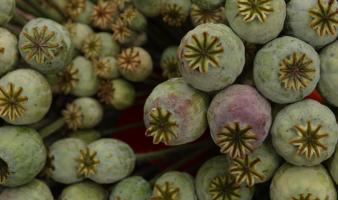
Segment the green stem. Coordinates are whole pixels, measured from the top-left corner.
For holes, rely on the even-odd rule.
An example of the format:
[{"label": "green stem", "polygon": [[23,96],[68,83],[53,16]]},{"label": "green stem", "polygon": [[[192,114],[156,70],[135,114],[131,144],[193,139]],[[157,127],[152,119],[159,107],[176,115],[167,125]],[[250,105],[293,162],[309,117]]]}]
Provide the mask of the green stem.
[{"label": "green stem", "polygon": [[36,17],[41,16],[41,13],[40,13],[34,8],[30,5],[25,2],[26,1],[20,0],[16,0],[17,7],[24,11],[29,13],[35,15]]},{"label": "green stem", "polygon": [[111,134],[127,130],[133,128],[144,127],[144,123],[142,122],[138,122],[134,123],[131,123],[124,126],[118,127],[117,127],[110,129],[99,131],[101,132],[101,136],[107,136]]},{"label": "green stem", "polygon": [[14,17],[13,16],[12,21],[19,25],[23,27],[28,21],[28,20],[17,12],[15,12]]},{"label": "green stem", "polygon": [[62,22],[64,19],[64,18],[58,11],[57,9],[56,11],[55,8],[50,6],[50,8],[55,10],[56,12],[53,14],[57,14],[57,16],[49,13],[46,9],[41,6],[36,0],[26,0],[28,4],[29,4],[33,7],[39,12],[41,13],[42,17],[44,17],[52,19],[58,22]]},{"label": "green stem", "polygon": [[39,130],[40,134],[42,138],[46,138],[52,134],[54,133],[65,125],[65,121],[63,117],[60,117],[60,118],[56,120],[47,126]]}]

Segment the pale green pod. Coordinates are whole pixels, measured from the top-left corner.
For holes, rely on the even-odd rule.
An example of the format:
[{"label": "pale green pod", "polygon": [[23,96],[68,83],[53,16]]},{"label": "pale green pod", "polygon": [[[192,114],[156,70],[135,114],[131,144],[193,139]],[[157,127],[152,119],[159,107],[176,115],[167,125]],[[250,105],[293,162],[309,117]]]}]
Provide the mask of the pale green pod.
[{"label": "pale green pod", "polygon": [[84,42],[90,35],[94,33],[93,29],[88,25],[87,24],[79,23],[68,23],[64,25],[69,32],[70,33],[70,37],[76,49],[80,50]]},{"label": "pale green pod", "polygon": [[45,74],[57,72],[65,68],[67,64],[69,64],[72,58],[74,47],[71,40],[69,32],[61,25],[56,22],[49,19],[41,18],[36,18],[27,23],[23,28],[20,34],[19,39],[19,50],[24,60],[32,67]]},{"label": "pale green pod", "polygon": [[89,175],[88,178],[98,183],[104,184],[113,183],[122,179],[128,176],[133,170],[135,166],[135,159],[136,161],[135,155],[131,147],[127,144],[122,141],[114,139],[110,139],[106,138],[107,139],[101,139],[96,141],[88,145],[89,150],[96,153],[96,158],[99,162],[95,168],[95,173]]},{"label": "pale green pod", "polygon": [[276,116],[271,130],[273,146],[279,155],[280,155],[288,162],[298,166],[312,166],[317,165],[331,157],[334,152],[337,143],[338,135],[338,127],[334,113],[327,107],[313,100],[304,100],[285,107]]},{"label": "pale green pod", "polygon": [[120,48],[116,41],[113,38],[112,34],[105,32],[99,32],[101,33],[96,33],[89,36],[87,38],[83,43],[81,50],[85,55],[87,58],[94,59],[99,57],[112,56],[117,56],[120,50]]},{"label": "pale green pod", "polygon": [[110,56],[108,57],[102,57],[98,59],[94,60],[92,64],[93,64],[94,70],[98,77],[102,78],[103,79],[112,79],[117,78],[119,77],[118,64],[118,63],[115,57]]},{"label": "pale green pod", "polygon": [[94,129],[85,129],[87,130],[82,130],[74,131],[69,133],[69,137],[81,139],[83,141],[87,144],[89,144],[101,138],[101,136],[100,132]]},{"label": "pale green pod", "polygon": [[123,13],[122,12],[121,17],[125,23],[126,23],[129,28],[135,31],[140,32],[145,30],[147,25],[147,20],[144,15],[135,8],[134,7],[130,7],[126,9],[125,9]]},{"label": "pale green pod", "polygon": [[[7,122],[11,124],[22,125],[32,124],[41,120],[49,110],[52,100],[52,92],[49,84],[47,80],[39,73],[33,70],[29,69],[19,69],[8,73],[0,79],[0,86],[1,90],[0,95],[1,99],[0,112],[2,118]],[[12,103],[15,102],[15,105]]]},{"label": "pale green pod", "polygon": [[151,193],[151,185],[146,180],[139,176],[133,176],[123,180],[120,182],[115,186],[110,194],[110,196],[109,200],[117,200],[115,199],[122,200],[149,200]]},{"label": "pale green pod", "polygon": [[210,9],[214,9],[218,7],[222,4],[223,4],[225,0],[192,0],[192,4],[193,3],[199,6],[200,8],[210,10]]},{"label": "pale green pod", "polygon": [[338,36],[338,14],[336,10],[338,9],[338,2],[329,0],[290,0],[287,6],[287,18],[286,25],[290,33],[296,37],[308,43],[316,48],[320,48],[334,41]]},{"label": "pale green pod", "polygon": [[188,17],[190,13],[191,7],[191,1],[189,0],[163,0],[162,4],[161,11],[162,20],[167,24],[174,27],[179,27],[183,25]]},{"label": "pale green pod", "polygon": [[134,86],[132,85],[128,82],[122,79],[112,79],[114,80],[109,80],[101,82],[100,87],[98,93],[98,98],[99,96],[101,102],[105,103],[107,105],[113,106],[115,109],[122,110],[127,108],[133,105],[135,101],[135,94],[136,92]]},{"label": "pale green pod", "polygon": [[87,181],[85,182],[77,183],[69,186],[63,190],[61,194],[58,199],[61,200],[106,200],[108,199],[108,195],[104,188],[98,184],[91,182]]},{"label": "pale green pod", "polygon": [[207,23],[198,26],[194,29],[188,32],[181,41],[178,52],[178,56],[181,63],[180,66],[180,71],[183,77],[189,84],[198,89],[207,92],[217,91],[233,83],[242,71],[245,63],[245,49],[242,40],[227,26],[223,24],[217,24]]},{"label": "pale green pod", "polygon": [[219,198],[223,199],[240,200],[251,200],[253,196],[255,189],[254,187],[249,188],[244,184],[240,185],[236,183],[234,179],[229,173],[230,162],[228,157],[224,155],[220,156],[217,156],[210,159],[205,162],[198,171],[196,177],[195,186],[196,184],[196,192],[199,200],[214,200]]},{"label": "pale green pod", "polygon": [[278,36],[283,29],[284,23],[286,16],[286,4],[284,0],[265,0],[263,4],[261,0],[256,1],[246,0],[227,0],[225,6],[225,11],[227,19],[232,29],[243,39],[248,42],[253,43],[264,44],[270,41]]},{"label": "pale green pod", "polygon": [[177,46],[170,46],[164,50],[161,56],[160,65],[163,71],[162,75],[164,76],[162,77],[169,78],[180,77],[179,64],[179,60],[177,56],[177,52],[178,48]]},{"label": "pale green pod", "polygon": [[6,29],[2,28],[0,28],[0,45],[1,43],[0,50],[0,75],[2,75],[9,71],[13,70],[18,60],[18,51],[17,47],[18,43],[16,36],[14,35]]},{"label": "pale green pod", "polygon": [[143,81],[147,78],[149,77],[153,70],[153,62],[151,57],[149,53],[144,49],[140,47],[134,47],[125,49],[119,54],[118,59],[118,68],[121,75],[125,78],[130,81],[139,82]]},{"label": "pale green pod", "polygon": [[64,138],[66,139],[61,139],[52,144],[49,148],[49,154],[48,154],[50,161],[50,167],[51,168],[47,169],[50,176],[54,181],[65,184],[70,184],[82,181],[84,177],[79,175],[77,169],[78,171],[78,162],[77,160],[80,156],[80,150],[85,148],[86,144],[83,140],[75,138]]},{"label": "pale green pod", "polygon": [[312,92],[315,88],[319,80],[320,74],[320,62],[319,55],[312,46],[296,38],[285,36],[276,39],[270,42],[257,52],[254,62],[254,79],[257,89],[267,98],[276,103],[282,104],[295,102],[301,100]]},{"label": "pale green pod", "polygon": [[270,186],[270,196],[271,200],[287,200],[291,199],[304,200],[302,199],[309,200],[315,199],[320,200],[337,200],[337,193],[333,182],[331,178],[325,168],[321,165],[310,167],[303,167],[293,166],[289,164],[284,164],[276,173],[273,178],[272,182]]},{"label": "pale green pod", "polygon": [[136,8],[147,17],[155,17],[159,15],[161,11],[162,1],[164,0],[133,0],[133,2]]},{"label": "pale green pod", "polygon": [[14,15],[15,10],[16,6],[15,0],[5,0],[1,2],[0,13],[0,25],[4,25],[10,21]]},{"label": "pale green pod", "polygon": [[53,196],[48,186],[44,182],[37,179],[36,179],[31,182],[25,185],[19,187],[11,188],[7,188],[1,193],[0,194],[0,200],[50,200],[54,200]]},{"label": "pale green pod", "polygon": [[[93,10],[94,10],[94,4],[89,0],[85,0],[84,3],[84,7],[80,13],[76,16],[76,14],[73,18],[76,23],[77,22],[86,24],[90,24]],[[79,1],[77,0],[70,0],[73,1]]]},{"label": "pale green pod", "polygon": [[77,71],[76,77],[77,81],[74,85],[70,92],[72,94],[79,97],[91,96],[95,94],[97,92],[99,85],[99,79],[91,62],[91,61],[86,58],[82,56],[78,56],[72,61],[73,69]]},{"label": "pale green pod", "polygon": [[338,83],[338,76],[337,78],[338,72],[338,41],[335,41],[335,42],[329,45],[322,50],[320,54],[321,68],[321,74],[319,82],[319,88],[322,96],[331,104],[337,107],[338,107],[338,89],[337,91]]},{"label": "pale green pod", "polygon": [[39,173],[43,168],[45,164],[47,155],[46,149],[42,140],[38,132],[33,129],[21,127],[5,126],[0,128],[0,172],[0,184],[5,186],[14,187],[26,184],[33,180]]},{"label": "pale green pod", "polygon": [[197,140],[205,131],[207,127],[207,122],[206,115],[209,104],[209,100],[207,95],[191,87],[181,78],[172,78],[156,86],[146,100],[144,107],[144,122],[147,129],[146,132],[146,136],[153,137],[153,144],[163,143],[167,145],[182,145]]},{"label": "pale green pod", "polygon": [[158,178],[155,183],[151,198],[149,199],[167,199],[174,200],[172,199],[179,200],[197,200],[197,195],[196,197],[195,191],[194,180],[192,176],[184,172],[172,171],[165,173]]}]

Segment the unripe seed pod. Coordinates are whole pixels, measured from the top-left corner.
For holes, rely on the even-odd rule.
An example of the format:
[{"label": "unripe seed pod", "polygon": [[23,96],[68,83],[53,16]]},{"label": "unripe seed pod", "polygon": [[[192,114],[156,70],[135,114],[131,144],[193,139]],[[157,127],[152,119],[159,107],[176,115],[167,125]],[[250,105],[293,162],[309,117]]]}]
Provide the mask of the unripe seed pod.
[{"label": "unripe seed pod", "polygon": [[214,9],[218,7],[225,2],[223,1],[225,0],[192,0],[192,4],[193,3],[199,6],[200,8],[208,10]]},{"label": "unripe seed pod", "polygon": [[338,93],[337,89],[338,85],[338,76],[337,78],[338,70],[338,41],[335,41],[335,42],[329,45],[322,50],[320,54],[321,68],[321,74],[319,82],[319,87],[321,94],[328,102],[337,107],[338,107]]},{"label": "unripe seed pod", "polygon": [[137,33],[129,28],[127,22],[126,22],[120,18],[119,17],[112,25],[113,35],[113,39],[119,43],[126,46],[130,46],[130,45],[137,37]]},{"label": "unripe seed pod", "polygon": [[40,136],[34,129],[26,128],[22,127],[6,126],[0,128],[0,184],[6,186],[13,187],[22,185],[28,183],[33,180],[38,173],[42,170],[45,164],[47,155],[46,149]]},{"label": "unripe seed pod", "polygon": [[0,28],[0,45],[1,43],[0,50],[0,67],[1,65],[0,71],[0,75],[2,75],[9,71],[13,70],[18,60],[18,51],[17,47],[18,43],[16,36],[14,35],[6,29],[2,28]]},{"label": "unripe seed pod", "polygon": [[271,107],[268,101],[259,94],[253,87],[246,85],[233,85],[228,87],[216,95],[213,99],[208,110],[208,120],[212,138],[219,147],[221,152],[227,154],[232,158],[237,158],[242,157],[254,151],[257,147],[261,145],[267,136],[270,128],[272,119],[271,114]]},{"label": "unripe seed pod", "polygon": [[180,77],[179,66],[179,61],[177,55],[178,46],[172,46],[165,49],[162,54],[161,57],[160,65],[163,71],[162,75],[164,76],[162,77],[169,78]]},{"label": "unripe seed pod", "polygon": [[295,102],[301,100],[312,92],[315,88],[320,76],[320,60],[318,54],[313,47],[302,41],[296,38],[285,36],[276,39],[267,44],[257,52],[254,63],[254,80],[258,90],[267,98],[276,103],[282,104]]},{"label": "unripe seed pod", "polygon": [[93,26],[102,29],[107,30],[112,24],[112,22],[116,20],[119,14],[118,9],[118,7],[116,1],[112,2],[113,1],[98,1],[94,7],[93,11],[91,14],[91,21]]},{"label": "unripe seed pod", "polygon": [[64,10],[65,14],[71,19],[76,22],[78,22],[86,24],[90,24],[92,15],[94,9],[94,5],[91,1],[87,0],[67,0],[62,10]]},{"label": "unripe seed pod", "polygon": [[96,73],[98,77],[105,79],[111,79],[118,78],[119,76],[118,67],[118,63],[115,57],[110,56],[108,57],[102,57],[93,61],[93,65],[95,72]]},{"label": "unripe seed pod", "polygon": [[69,31],[70,35],[70,37],[75,47],[79,50],[80,50],[83,44],[86,39],[87,38],[94,33],[94,32],[91,27],[86,24],[80,23],[67,23],[66,25],[65,23],[65,28]]},{"label": "unripe seed pod", "polygon": [[82,140],[83,141],[87,144],[89,144],[101,138],[101,136],[100,132],[94,129],[88,129],[86,130],[82,130],[74,131],[70,133],[69,132],[69,137],[73,138],[77,138]]},{"label": "unripe seed pod", "polygon": [[104,32],[99,32],[101,33],[96,33],[89,36],[84,42],[81,49],[87,58],[93,59],[101,57],[110,56],[116,56],[119,52],[120,48],[118,44],[114,41],[112,36],[110,33]]},{"label": "unripe seed pod", "polygon": [[229,173],[229,168],[230,164],[227,156],[217,156],[210,159],[204,163],[198,171],[196,177],[196,192],[198,196],[199,200],[235,199],[238,200],[251,200],[253,196],[255,189],[254,187],[249,188],[243,184],[240,185],[236,183],[233,177]]},{"label": "unripe seed pod", "polygon": [[79,163],[78,172],[83,175],[98,183],[104,184],[113,183],[122,179],[128,176],[133,170],[135,166],[135,155],[133,151],[129,145],[119,140],[111,139],[106,138],[98,140],[88,145],[86,149],[81,150],[81,154],[79,159]]},{"label": "unripe seed pod", "polygon": [[59,200],[107,200],[108,198],[107,199],[108,194],[107,193],[102,186],[92,182],[87,181],[85,182],[77,183],[69,186],[63,190],[59,198]]},{"label": "unripe seed pod", "polygon": [[167,172],[159,177],[156,181],[154,187],[150,200],[164,199],[173,200],[197,200],[197,195],[196,197],[195,191],[194,180],[192,176],[186,173],[182,172],[174,171],[169,171],[171,172]]},{"label": "unripe seed pod", "polygon": [[141,177],[137,176],[134,176],[127,178],[118,183],[111,192],[109,200],[149,200],[149,198],[151,194],[151,186],[146,180]]},{"label": "unripe seed pod", "polygon": [[147,25],[147,20],[142,13],[141,13],[135,8],[131,6],[129,8],[125,9],[123,13],[121,15],[122,20],[126,23],[129,28],[135,31],[140,32],[145,30]]},{"label": "unripe seed pod", "polygon": [[10,21],[14,15],[15,10],[16,6],[15,0],[5,0],[2,2],[2,6],[0,8],[0,24],[1,26],[4,25]]},{"label": "unripe seed pod", "polygon": [[74,49],[70,36],[69,32],[61,25],[54,21],[48,19],[42,18],[37,18],[32,20],[25,25],[22,30],[19,37],[19,50],[24,60],[32,67],[45,74],[57,72],[65,68],[67,64],[71,61]]},{"label": "unripe seed pod", "polygon": [[224,6],[219,6],[213,9],[204,9],[195,4],[193,4],[191,9],[190,16],[193,26],[196,27],[199,25],[206,23],[224,23],[226,22],[225,15],[225,10]]},{"label": "unripe seed pod", "polygon": [[66,123],[68,127],[69,128],[73,130],[89,128],[93,128],[94,127],[101,122],[103,115],[103,109],[100,103],[95,99],[88,97],[83,97],[75,100],[71,103],[67,105],[66,109],[62,111],[63,116]]},{"label": "unripe seed pod", "polygon": [[184,22],[185,22],[189,15],[191,7],[191,1],[189,0],[163,0],[162,6],[161,9],[161,14],[163,21],[169,25],[170,26],[178,27],[182,26]]},{"label": "unripe seed pod", "polygon": [[36,179],[31,182],[25,185],[19,187],[11,188],[7,188],[1,193],[0,194],[0,200],[28,200],[26,199],[33,200],[54,200],[53,196],[48,186],[43,182],[39,180]]},{"label": "unripe seed pod", "polygon": [[338,127],[334,113],[327,107],[313,100],[304,100],[285,107],[276,116],[271,130],[272,136],[272,140],[275,150],[288,162],[298,166],[312,166],[317,165],[332,156],[334,152],[338,137]]},{"label": "unripe seed pod", "polygon": [[287,20],[286,25],[290,33],[296,37],[308,43],[316,48],[320,48],[334,41],[338,36],[338,11],[337,13],[338,6],[338,2],[333,0],[309,0],[305,1],[301,0],[292,0],[288,3],[287,10]]},{"label": "unripe seed pod", "polygon": [[155,17],[159,15],[160,14],[163,1],[164,0],[133,0],[133,2],[136,8],[147,17]]},{"label": "unripe seed pod", "polygon": [[74,138],[64,138],[66,139],[61,139],[57,141],[50,146],[48,155],[50,160],[50,164],[49,169],[47,169],[50,176],[54,181],[65,184],[70,184],[78,182],[83,180],[84,178],[83,176],[79,176],[77,169],[78,164],[79,164],[77,160],[80,156],[80,150],[85,148],[86,144],[83,140]]},{"label": "unripe seed pod", "polygon": [[206,114],[208,103],[208,97],[204,94],[194,89],[187,85],[182,78],[173,78],[156,86],[145,102],[144,109],[144,120],[146,128],[146,136],[153,136],[153,143],[156,144],[162,142],[167,145],[179,145],[191,142],[198,139],[203,134],[207,127]]},{"label": "unripe seed pod", "polygon": [[178,52],[178,56],[181,63],[180,66],[180,72],[185,80],[194,87],[200,90],[208,92],[220,90],[234,82],[238,75],[242,72],[245,62],[245,51],[243,42],[228,26],[221,24],[206,23],[198,26],[194,29],[188,32],[181,41]]},{"label": "unripe seed pod", "polygon": [[301,167],[293,166],[289,164],[284,164],[276,173],[273,178],[272,182],[270,186],[270,196],[271,200],[284,200],[288,199],[303,200],[310,200],[314,199],[319,200],[337,200],[337,193],[334,185],[330,177],[325,168],[321,165],[310,167]]},{"label": "unripe seed pod", "polygon": [[105,103],[106,105],[110,105],[114,107],[115,109],[122,110],[132,106],[135,100],[135,90],[133,86],[128,82],[122,79],[116,79],[112,80],[102,81],[99,88],[98,95],[99,98],[101,102]]},{"label": "unripe seed pod", "polygon": [[139,82],[144,81],[152,72],[153,68],[153,64],[152,59],[148,52],[142,48],[138,47],[134,47],[125,49],[119,54],[118,59],[118,67],[119,71],[123,77],[130,81]]},{"label": "unripe seed pod", "polygon": [[21,125],[30,124],[40,121],[45,115],[49,110],[52,100],[52,92],[49,84],[45,78],[42,75],[35,71],[30,69],[19,69],[8,73],[0,79],[0,116],[7,122],[13,124]]}]

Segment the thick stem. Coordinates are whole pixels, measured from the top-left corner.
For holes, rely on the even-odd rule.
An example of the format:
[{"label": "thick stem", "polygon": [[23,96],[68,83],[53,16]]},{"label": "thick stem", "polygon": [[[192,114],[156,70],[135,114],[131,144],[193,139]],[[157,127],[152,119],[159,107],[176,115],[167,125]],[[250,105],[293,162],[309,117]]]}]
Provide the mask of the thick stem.
[{"label": "thick stem", "polygon": [[40,134],[42,138],[46,138],[57,131],[58,130],[62,128],[65,124],[65,121],[63,117],[60,117],[60,118],[56,120],[50,124],[43,128],[39,130]]},{"label": "thick stem", "polygon": [[22,10],[18,8],[16,8],[16,14],[20,15],[21,16],[27,20],[28,21],[35,19],[36,18],[32,15],[26,12],[25,12]]},{"label": "thick stem", "polygon": [[26,1],[20,0],[16,0],[16,3],[17,7],[24,11],[33,15],[37,17],[42,15],[40,14],[42,13],[40,13],[34,8],[25,2]]},{"label": "thick stem", "polygon": [[10,174],[9,171],[8,165],[4,160],[0,158],[0,184],[3,184],[7,182],[9,174]]},{"label": "thick stem", "polygon": [[[51,14],[45,9],[35,0],[26,0],[29,5],[30,5],[36,9],[37,11],[41,13],[41,17],[44,17],[49,18],[55,20],[53,21],[61,22],[65,19],[64,18],[60,12],[59,11],[60,10],[55,10],[58,11],[54,13],[54,14],[58,13],[58,15],[56,16]],[[55,9],[54,7],[51,8]]]},{"label": "thick stem", "polygon": [[21,31],[21,28],[18,26],[14,24],[10,23],[7,24],[3,26],[17,36],[19,36]]},{"label": "thick stem", "polygon": [[11,21],[21,26],[21,27],[25,26],[28,21],[28,20],[17,12],[16,11]]},{"label": "thick stem", "polygon": [[133,128],[135,128],[144,127],[144,123],[142,122],[138,122],[134,123],[131,123],[124,126],[112,128],[113,129],[108,129],[100,131],[101,132],[101,136],[107,136],[112,134],[115,133],[127,130]]}]

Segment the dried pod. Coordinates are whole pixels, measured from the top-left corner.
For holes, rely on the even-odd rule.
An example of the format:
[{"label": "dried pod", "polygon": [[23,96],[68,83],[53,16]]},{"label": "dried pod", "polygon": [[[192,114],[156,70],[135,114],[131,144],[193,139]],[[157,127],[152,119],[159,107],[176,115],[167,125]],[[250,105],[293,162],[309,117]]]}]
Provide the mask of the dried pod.
[{"label": "dried pod", "polygon": [[304,100],[285,107],[276,116],[271,130],[272,136],[272,140],[275,150],[288,162],[298,166],[312,166],[317,165],[332,156],[334,152],[338,137],[338,126],[333,112],[327,107],[313,100]]},{"label": "dried pod", "polygon": [[267,44],[257,52],[254,62],[254,80],[258,90],[267,98],[276,103],[282,104],[295,102],[301,100],[312,92],[315,88],[319,80],[320,72],[320,60],[318,54],[313,48],[313,47],[302,41],[296,38],[285,36],[276,39]]},{"label": "dried pod", "polygon": [[201,8],[207,10],[215,9],[216,8],[223,4],[224,4],[225,0],[192,0],[192,4],[193,3],[197,5]]},{"label": "dried pod", "polygon": [[16,1],[14,0],[3,0],[5,1],[1,2],[2,4],[0,8],[0,25],[4,25],[10,21],[14,15],[16,6]]},{"label": "dried pod", "polygon": [[290,0],[287,7],[287,20],[286,24],[289,29],[289,32],[296,37],[308,43],[317,48],[320,48],[334,41],[338,36],[338,2],[334,0]]},{"label": "dried pod", "polygon": [[141,177],[137,176],[133,176],[123,180],[116,185],[111,192],[109,200],[149,200],[149,198],[151,194],[151,186],[146,180]]},{"label": "dried pod", "polygon": [[202,24],[207,23],[224,23],[226,22],[225,15],[225,10],[224,6],[220,6],[214,9],[204,9],[195,4],[193,4],[191,9],[190,16],[192,22],[195,27]]},{"label": "dried pod", "polygon": [[195,193],[194,179],[189,174],[182,172],[175,171],[171,171],[165,173],[158,178],[155,183],[154,187],[150,200],[197,200],[197,197]]},{"label": "dried pod", "polygon": [[180,77],[179,66],[179,61],[177,55],[178,46],[170,46],[164,50],[161,56],[161,58],[160,65],[163,71],[162,75],[164,76],[162,77],[169,78]]},{"label": "dried pod", "polygon": [[251,200],[255,191],[254,187],[249,188],[244,184],[238,185],[235,180],[229,173],[229,168],[230,164],[227,156],[218,156],[210,159],[205,162],[198,171],[196,177],[196,192],[199,200]]},{"label": "dried pod", "polygon": [[0,28],[0,45],[1,43],[0,50],[0,67],[1,65],[0,71],[0,75],[2,75],[9,71],[13,70],[18,60],[18,51],[17,47],[18,43],[16,36],[14,35],[6,29],[2,28]]},{"label": "dried pod", "polygon": [[8,126],[0,127],[0,150],[0,185],[12,187],[23,185],[28,183],[32,181],[38,174],[43,168],[45,164],[47,155],[46,149],[40,136],[38,132],[33,129],[21,127]]},{"label": "dried pod", "polygon": [[162,2],[161,12],[162,20],[170,26],[178,27],[182,26],[184,22],[185,22],[189,15],[191,7],[191,1],[189,0],[166,0]]},{"label": "dried pod", "polygon": [[220,90],[234,82],[238,75],[242,72],[245,62],[245,51],[243,41],[236,35],[235,35],[231,29],[225,25],[208,23],[200,25],[186,34],[179,45],[178,56],[181,63],[180,66],[180,72],[185,80],[194,87],[200,90],[208,92]]},{"label": "dried pod", "polygon": [[227,154],[232,158],[237,158],[242,157],[254,151],[257,147],[261,145],[267,136],[271,125],[271,107],[268,101],[259,94],[253,87],[246,85],[233,85],[228,87],[216,95],[213,99],[208,110],[208,120],[212,138],[219,147],[221,152]]},{"label": "dried pod", "polygon": [[22,30],[19,37],[19,50],[24,60],[32,67],[45,74],[57,72],[65,68],[67,64],[71,61],[74,49],[70,36],[69,32],[61,25],[56,22],[49,19],[41,18],[37,18],[32,20],[25,25]]},{"label": "dried pod", "polygon": [[144,106],[144,120],[146,128],[146,135],[153,137],[153,143],[157,144],[161,142],[167,145],[179,145],[191,142],[199,138],[203,134],[207,127],[206,114],[208,103],[208,99],[206,95],[192,88],[186,84],[182,78],[173,78],[158,85],[148,97]]},{"label": "dried pod", "polygon": [[161,11],[161,7],[163,2],[163,0],[133,0],[133,2],[136,8],[143,14],[147,17],[155,17],[159,15]]},{"label": "dried pod", "polygon": [[33,200],[54,200],[53,196],[48,186],[43,182],[39,180],[36,179],[31,182],[25,185],[19,187],[11,188],[6,188],[0,195],[0,200],[28,200],[26,199]]},{"label": "dried pod", "polygon": [[89,26],[87,24],[79,23],[68,23],[64,25],[67,30],[69,31],[70,35],[70,37],[75,47],[79,50],[80,50],[83,44],[86,39],[87,38],[94,33],[93,29]]},{"label": "dried pod", "polygon": [[273,178],[272,182],[270,186],[270,196],[271,200],[284,200],[288,199],[297,200],[333,200],[337,199],[337,193],[334,185],[329,174],[327,172],[325,168],[321,165],[310,167],[301,167],[293,166],[289,164],[284,164],[276,173]]},{"label": "dried pod", "polygon": [[102,57],[93,61],[93,64],[94,70],[98,77],[102,78],[103,79],[114,79],[119,77],[118,67],[118,63],[115,57],[110,56],[108,57]]},{"label": "dried pod", "polygon": [[87,58],[91,59],[95,59],[100,57],[111,56],[115,56],[119,53],[120,49],[119,45],[113,39],[113,38],[112,34],[105,32],[99,32],[101,33],[96,33],[89,36],[83,43],[81,50],[85,55]]},{"label": "dried pod", "polygon": [[58,199],[61,200],[107,200],[108,198],[107,192],[105,191],[103,187],[98,184],[91,182],[87,181],[85,182],[77,183],[69,186],[64,189]]}]

